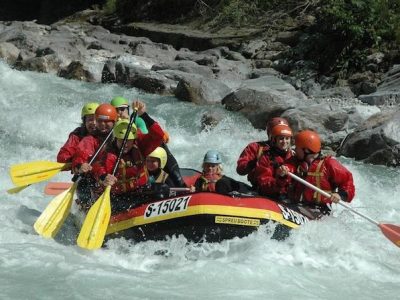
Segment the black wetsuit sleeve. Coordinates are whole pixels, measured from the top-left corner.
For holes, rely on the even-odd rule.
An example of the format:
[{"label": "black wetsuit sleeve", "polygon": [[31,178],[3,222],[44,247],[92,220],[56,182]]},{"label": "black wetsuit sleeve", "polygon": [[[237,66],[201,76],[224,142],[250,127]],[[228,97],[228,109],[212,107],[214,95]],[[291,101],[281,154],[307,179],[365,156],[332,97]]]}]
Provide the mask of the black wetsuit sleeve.
[{"label": "black wetsuit sleeve", "polygon": [[234,181],[234,180],[226,176],[224,176],[216,182],[216,192],[222,194],[227,194],[233,191],[234,189],[232,185]]},{"label": "black wetsuit sleeve", "polygon": [[165,185],[166,184],[170,187],[176,187],[173,180],[170,178],[170,177],[169,175],[165,181]]},{"label": "black wetsuit sleeve", "polygon": [[164,168],[165,172],[167,172],[174,183],[175,187],[186,187],[186,185],[180,172],[180,169],[177,161],[170,151],[166,144],[164,142],[160,147],[164,148],[167,154],[167,162]]}]

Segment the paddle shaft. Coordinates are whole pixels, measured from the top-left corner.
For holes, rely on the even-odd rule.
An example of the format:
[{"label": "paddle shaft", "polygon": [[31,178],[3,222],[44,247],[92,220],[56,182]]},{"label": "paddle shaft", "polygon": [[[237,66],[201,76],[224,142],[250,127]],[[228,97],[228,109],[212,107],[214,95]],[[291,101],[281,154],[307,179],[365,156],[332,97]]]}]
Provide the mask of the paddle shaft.
[{"label": "paddle shaft", "polygon": [[[110,138],[112,136],[113,130],[111,130],[108,134],[104,141],[102,143],[98,148],[88,163],[90,165],[92,164],[99,154]],[[81,179],[83,175],[81,174],[75,174],[72,179],[73,182],[76,182],[80,180]]]},{"label": "paddle shaft", "polygon": [[[315,186],[305,180],[290,172],[288,172],[288,175],[294,179],[324,196],[328,198],[332,197],[331,196],[330,194]],[[374,224],[378,226],[380,225],[380,223],[373,219],[355,210],[343,201],[341,200],[337,203],[348,209],[354,213],[360,216]]]},{"label": "paddle shaft", "polygon": [[110,131],[105,139],[96,151],[92,158],[90,159],[89,164],[91,165],[98,155],[108,141],[112,135],[113,134],[113,130],[110,130]]}]

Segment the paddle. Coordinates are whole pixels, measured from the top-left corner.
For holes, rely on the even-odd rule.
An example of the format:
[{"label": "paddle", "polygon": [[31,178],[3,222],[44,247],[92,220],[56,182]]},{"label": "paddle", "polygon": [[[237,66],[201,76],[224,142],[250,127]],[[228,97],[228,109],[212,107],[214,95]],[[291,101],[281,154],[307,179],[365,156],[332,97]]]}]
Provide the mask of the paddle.
[{"label": "paddle", "polygon": [[[373,219],[357,211],[343,201],[342,200],[337,203],[339,204],[365,219],[378,226],[384,235],[392,242],[397,246],[400,247],[400,226],[391,224],[384,224],[380,223]],[[290,172],[287,172],[289,176],[310,188],[324,196],[330,199],[331,195],[330,194],[322,190],[301,178]]]},{"label": "paddle", "polygon": [[70,163],[60,163],[48,161],[35,161],[31,162],[15,165],[11,166],[10,171],[10,176],[14,184],[19,187],[30,185],[30,184],[39,182],[44,181],[54,176],[61,171],[70,167]]},{"label": "paddle", "polygon": [[14,194],[18,193],[26,188],[30,186],[31,185],[23,185],[25,186],[15,187],[7,190],[8,195],[9,194]]},{"label": "paddle", "polygon": [[[55,236],[61,227],[68,215],[73,201],[74,194],[76,190],[79,181],[82,175],[77,175],[79,176],[74,176],[73,181],[75,181],[70,188],[66,190],[53,199],[39,217],[34,224],[34,228],[36,232],[40,235],[44,237],[51,238]],[[99,147],[89,162],[91,165],[112,135],[112,129],[104,141]]]},{"label": "paddle", "polygon": [[44,191],[45,195],[58,195],[72,186],[72,183],[68,182],[48,182],[45,187]]},{"label": "paddle", "polygon": [[[110,196],[111,186],[107,186],[103,193],[89,210],[85,219],[78,237],[77,242],[78,246],[90,250],[98,249],[102,246],[106,231],[108,227],[111,215],[111,203]],[[111,175],[115,175],[117,169],[123,153],[126,143],[137,113],[135,109],[131,116],[117,159]]]}]

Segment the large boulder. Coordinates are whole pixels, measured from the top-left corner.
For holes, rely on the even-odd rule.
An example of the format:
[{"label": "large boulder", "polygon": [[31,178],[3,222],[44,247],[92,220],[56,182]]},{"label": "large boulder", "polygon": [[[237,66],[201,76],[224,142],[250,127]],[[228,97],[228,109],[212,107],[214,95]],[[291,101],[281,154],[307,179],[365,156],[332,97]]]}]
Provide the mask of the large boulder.
[{"label": "large boulder", "polygon": [[386,73],[384,79],[378,87],[377,91],[373,93],[366,95],[360,95],[359,98],[362,102],[367,103],[371,105],[400,105],[400,65],[395,65],[390,71]]},{"label": "large boulder", "polygon": [[400,110],[388,111],[374,115],[368,119],[353,132],[347,136],[338,154],[354,158],[369,163],[391,166],[400,166]]},{"label": "large boulder", "polygon": [[186,76],[180,80],[175,91],[175,95],[178,99],[195,103],[200,105],[220,103],[225,96],[231,92],[230,88],[220,81],[212,78],[207,78],[202,76],[191,74],[186,74]]},{"label": "large boulder", "polygon": [[244,81],[240,88],[229,94],[222,100],[222,104],[230,111],[237,111],[244,115],[256,128],[265,129],[266,121],[272,117],[280,115],[287,110],[300,106],[307,98],[302,92],[298,91],[291,85],[279,78],[272,75],[268,75],[254,79]]}]

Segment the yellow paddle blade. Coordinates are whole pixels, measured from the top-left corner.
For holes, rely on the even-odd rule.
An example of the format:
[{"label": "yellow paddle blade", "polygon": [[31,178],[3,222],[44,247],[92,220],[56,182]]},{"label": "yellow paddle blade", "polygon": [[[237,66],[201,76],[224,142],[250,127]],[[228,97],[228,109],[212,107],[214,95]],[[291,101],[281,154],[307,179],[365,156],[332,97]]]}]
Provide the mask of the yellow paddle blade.
[{"label": "yellow paddle blade", "polygon": [[10,171],[10,176],[13,182],[17,186],[21,186],[39,182],[44,181],[50,178],[55,175],[63,169],[69,167],[71,164],[60,163],[48,161],[35,161],[11,166]]},{"label": "yellow paddle blade", "polygon": [[111,215],[111,208],[110,193],[111,187],[107,186],[105,191],[98,199],[90,209],[85,219],[83,224],[79,235],[77,241],[78,246],[90,250],[97,249],[101,247],[103,243],[106,231],[108,227]]},{"label": "yellow paddle blade", "polygon": [[26,188],[30,186],[31,185],[25,185],[23,186],[15,187],[7,190],[7,193],[10,194],[14,194],[18,193]]},{"label": "yellow paddle blade", "polygon": [[34,224],[34,228],[37,233],[42,236],[48,238],[53,238],[57,233],[61,227],[68,215],[73,201],[73,197],[78,183],[74,183],[71,187],[57,196],[50,202],[46,208],[39,217]]}]

